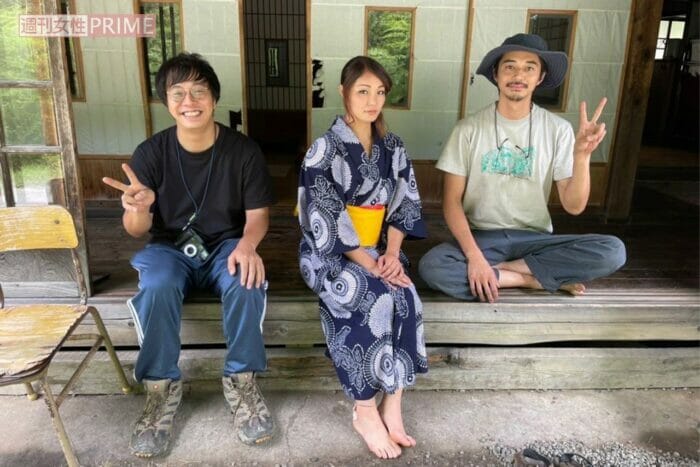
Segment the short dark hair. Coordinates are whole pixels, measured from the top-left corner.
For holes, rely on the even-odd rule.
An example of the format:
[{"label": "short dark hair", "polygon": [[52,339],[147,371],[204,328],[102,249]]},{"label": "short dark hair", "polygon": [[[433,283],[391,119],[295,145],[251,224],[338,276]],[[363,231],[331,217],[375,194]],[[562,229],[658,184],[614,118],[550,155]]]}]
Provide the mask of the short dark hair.
[{"label": "short dark hair", "polygon": [[183,52],[167,60],[159,69],[156,75],[156,87],[157,95],[167,107],[167,97],[166,92],[168,88],[176,84],[187,81],[205,82],[209,88],[215,102],[218,102],[220,95],[220,83],[216,74],[211,66],[200,54]]},{"label": "short dark hair", "polygon": [[[349,115],[350,114],[349,103],[349,94],[350,89],[360,76],[362,76],[365,72],[369,72],[377,77],[384,86],[387,96],[391,90],[393,84],[390,76],[383,66],[375,60],[366,56],[356,56],[348,61],[344,66],[341,72],[340,83],[343,89],[344,106]],[[373,125],[380,137],[384,137],[387,131],[387,128],[381,111]],[[351,114],[350,117],[355,117]]]}]

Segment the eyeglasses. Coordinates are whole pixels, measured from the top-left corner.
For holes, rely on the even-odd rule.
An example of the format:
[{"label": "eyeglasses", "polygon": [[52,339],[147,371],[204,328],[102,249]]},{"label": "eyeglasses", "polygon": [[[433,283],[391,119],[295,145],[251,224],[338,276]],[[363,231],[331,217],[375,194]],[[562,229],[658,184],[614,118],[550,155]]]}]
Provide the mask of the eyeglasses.
[{"label": "eyeglasses", "polygon": [[175,103],[179,103],[183,101],[188,93],[193,101],[198,101],[208,97],[210,92],[209,88],[202,86],[194,86],[188,91],[181,87],[173,87],[169,90],[167,92],[168,97]]}]

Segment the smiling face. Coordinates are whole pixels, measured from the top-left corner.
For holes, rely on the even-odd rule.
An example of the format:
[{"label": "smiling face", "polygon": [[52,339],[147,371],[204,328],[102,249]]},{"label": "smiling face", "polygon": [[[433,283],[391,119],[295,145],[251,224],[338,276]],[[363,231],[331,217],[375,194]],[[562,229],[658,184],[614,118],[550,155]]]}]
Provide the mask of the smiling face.
[{"label": "smiling face", "polygon": [[537,85],[541,83],[544,78],[544,75],[540,59],[536,54],[525,51],[511,51],[503,55],[500,60],[497,68],[494,72],[494,78],[497,84],[499,91],[499,95],[511,101],[520,101],[531,98]]},{"label": "smiling face", "polygon": [[372,124],[380,115],[386,99],[386,89],[384,84],[376,75],[366,70],[347,90],[341,84],[340,91],[344,99],[347,114],[353,120],[358,123]]},{"label": "smiling face", "polygon": [[189,130],[204,129],[214,124],[214,111],[216,103],[206,81],[188,81],[180,82],[171,86],[167,90],[167,106],[170,113],[175,120],[178,128]]}]

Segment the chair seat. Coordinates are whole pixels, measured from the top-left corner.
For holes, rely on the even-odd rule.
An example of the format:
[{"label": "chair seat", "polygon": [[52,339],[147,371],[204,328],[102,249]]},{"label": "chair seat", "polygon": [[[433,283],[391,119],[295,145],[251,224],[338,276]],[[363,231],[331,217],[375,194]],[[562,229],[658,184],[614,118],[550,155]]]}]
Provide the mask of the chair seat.
[{"label": "chair seat", "polygon": [[36,374],[46,367],[55,353],[92,307],[81,305],[27,305],[8,307],[0,310],[0,385],[10,384],[20,378]]}]

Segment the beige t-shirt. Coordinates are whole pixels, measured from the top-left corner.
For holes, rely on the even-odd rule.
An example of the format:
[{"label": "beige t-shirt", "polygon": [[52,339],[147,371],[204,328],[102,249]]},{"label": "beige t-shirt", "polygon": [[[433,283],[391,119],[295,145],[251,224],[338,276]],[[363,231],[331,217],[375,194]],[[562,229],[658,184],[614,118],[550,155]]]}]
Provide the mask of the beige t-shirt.
[{"label": "beige t-shirt", "polygon": [[532,122],[529,116],[519,120],[509,120],[498,113],[496,127],[494,117],[495,103],[458,122],[451,134],[436,165],[439,170],[469,178],[463,201],[463,206],[471,227],[475,229],[519,229],[552,232],[552,224],[547,204],[553,181],[569,178],[572,174],[574,133],[570,123],[562,118],[534,104],[531,112]]}]

